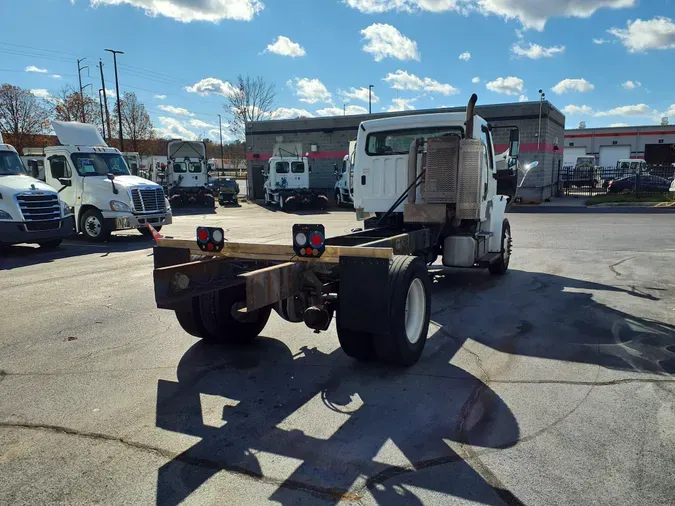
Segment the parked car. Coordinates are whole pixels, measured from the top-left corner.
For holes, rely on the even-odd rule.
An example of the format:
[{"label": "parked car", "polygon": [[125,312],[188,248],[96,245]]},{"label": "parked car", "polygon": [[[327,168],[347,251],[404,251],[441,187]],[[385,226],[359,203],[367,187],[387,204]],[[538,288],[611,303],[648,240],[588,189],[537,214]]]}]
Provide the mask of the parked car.
[{"label": "parked car", "polygon": [[641,191],[664,192],[668,191],[671,187],[671,182],[667,179],[657,176],[646,174],[641,176],[633,175],[611,180],[607,188],[608,193],[619,193],[625,191],[631,191],[636,190]]},{"label": "parked car", "polygon": [[217,192],[219,204],[223,206],[226,204],[235,204],[239,201],[237,197],[240,192],[239,186],[235,179],[229,178],[221,178],[217,180],[217,186],[214,182],[214,192]]}]

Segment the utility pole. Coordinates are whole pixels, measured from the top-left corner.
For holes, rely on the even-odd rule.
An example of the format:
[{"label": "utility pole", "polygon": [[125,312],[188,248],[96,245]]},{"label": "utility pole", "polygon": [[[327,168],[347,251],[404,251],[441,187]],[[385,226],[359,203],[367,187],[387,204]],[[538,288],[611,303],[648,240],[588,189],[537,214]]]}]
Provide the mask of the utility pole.
[{"label": "utility pole", "polygon": [[220,141],[220,145],[221,163],[221,170],[224,170],[224,159],[223,146],[222,127],[222,123],[221,114],[217,114],[219,118]]},{"label": "utility pole", "polygon": [[88,65],[83,67],[80,66],[81,62],[83,62],[86,58],[78,59],[77,60],[78,73],[79,87],[80,97],[81,115],[81,119],[84,124],[86,122],[85,113],[84,103],[83,90],[81,75],[81,71],[90,67]]},{"label": "utility pole", "polygon": [[540,88],[539,92],[540,96],[539,118],[539,122],[537,140],[537,151],[539,151],[540,147],[541,128],[542,114],[542,110],[543,102],[545,98],[545,93]]},{"label": "utility pole", "polygon": [[98,95],[99,95],[100,110],[101,118],[101,122],[103,138],[105,140],[106,136],[105,135],[106,132],[105,127],[105,121],[103,107],[102,92],[106,91],[103,89],[99,89]]},{"label": "utility pole", "polygon": [[117,54],[124,54],[124,52],[110,49],[106,49],[104,50],[113,53],[114,62],[115,78],[116,85],[117,103],[118,113],[119,131],[120,147],[120,151],[124,151],[123,137],[122,122],[122,118],[119,87],[117,66],[116,57]]},{"label": "utility pole", "polygon": [[[99,60],[99,66],[100,70],[101,80],[103,95],[103,99],[105,106],[105,110],[107,126],[108,140],[110,140],[112,135],[111,128],[110,118],[107,100],[105,84],[103,70],[103,65],[101,60]],[[104,138],[105,141],[105,135]]]},{"label": "utility pole", "polygon": [[374,87],[374,85],[369,85],[369,114],[372,114],[372,90]]}]

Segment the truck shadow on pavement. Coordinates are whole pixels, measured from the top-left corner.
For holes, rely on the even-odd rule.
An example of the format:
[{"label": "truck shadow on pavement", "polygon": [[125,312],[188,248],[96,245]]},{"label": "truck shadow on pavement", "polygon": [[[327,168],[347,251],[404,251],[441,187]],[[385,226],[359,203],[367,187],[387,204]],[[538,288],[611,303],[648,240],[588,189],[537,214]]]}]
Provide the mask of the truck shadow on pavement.
[{"label": "truck shadow on pavement", "polygon": [[[521,503],[506,490],[475,472],[452,447],[466,448],[466,454],[477,457],[467,444],[490,448],[511,446],[519,439],[518,424],[507,406],[483,381],[448,363],[458,348],[452,343],[446,341],[425,363],[435,374],[353,363],[339,349],[329,354],[306,348],[295,356],[281,341],[265,337],[249,349],[217,349],[199,342],[185,354],[177,370],[178,382],[159,381],[156,425],[163,429],[198,437],[202,440],[163,466],[158,473],[157,504],[179,504],[220,470],[239,473],[278,487],[269,500],[284,504],[313,503],[336,504],[342,500],[356,501],[367,491],[381,504],[422,504],[406,487],[416,486],[492,505],[502,504],[506,497],[515,505]],[[229,399],[222,413],[223,427],[205,426],[200,396],[204,393]],[[439,481],[414,470],[430,469],[443,465],[453,465],[452,474]],[[270,453],[275,468],[264,475],[263,466],[270,463]]]},{"label": "truck shadow on pavement", "polygon": [[45,249],[32,245],[16,245],[8,247],[0,252],[0,271],[41,264],[63,259],[85,255],[96,255],[100,257],[104,257],[114,253],[127,252],[153,248],[152,238],[141,235],[113,235],[105,242],[99,243],[91,243],[81,236],[73,236],[64,241],[58,249]]}]

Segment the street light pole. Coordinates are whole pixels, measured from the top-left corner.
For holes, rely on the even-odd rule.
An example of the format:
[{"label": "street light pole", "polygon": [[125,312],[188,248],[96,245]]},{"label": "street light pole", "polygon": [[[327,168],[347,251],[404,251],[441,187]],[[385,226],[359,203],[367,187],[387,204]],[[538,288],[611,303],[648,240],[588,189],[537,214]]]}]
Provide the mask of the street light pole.
[{"label": "street light pole", "polygon": [[217,114],[219,118],[219,122],[220,140],[220,144],[221,164],[221,170],[224,170],[224,159],[223,146],[222,127],[222,123],[221,114]]},{"label": "street light pole", "polygon": [[537,151],[539,151],[540,147],[541,128],[542,114],[542,110],[543,102],[545,98],[545,93],[540,88],[539,92],[540,96],[539,118],[538,130],[537,141]]},{"label": "street light pole", "polygon": [[123,137],[122,124],[122,118],[119,87],[118,78],[118,74],[116,58],[116,54],[124,54],[124,52],[110,49],[106,49],[104,50],[113,53],[114,62],[115,78],[116,85],[117,103],[118,113],[119,131],[120,147],[120,151],[124,151]]},{"label": "street light pole", "polygon": [[372,114],[372,90],[374,87],[374,85],[369,85],[369,114]]},{"label": "street light pole", "polygon": [[98,96],[99,94],[100,112],[101,118],[102,134],[104,141],[106,137],[105,134],[106,130],[105,129],[105,120],[103,106],[102,93],[103,89],[99,89]]}]

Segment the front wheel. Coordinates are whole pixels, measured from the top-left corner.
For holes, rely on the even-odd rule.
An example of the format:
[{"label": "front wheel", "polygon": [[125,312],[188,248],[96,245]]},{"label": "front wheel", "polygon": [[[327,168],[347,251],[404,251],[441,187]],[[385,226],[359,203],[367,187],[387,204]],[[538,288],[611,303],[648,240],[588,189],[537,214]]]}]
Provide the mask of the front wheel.
[{"label": "front wheel", "polygon": [[510,226],[508,219],[504,219],[502,228],[501,251],[500,256],[497,261],[490,264],[488,268],[489,272],[494,275],[504,275],[507,271],[509,266],[512,249],[512,238]]},{"label": "front wheel", "polygon": [[96,209],[90,209],[81,216],[80,229],[87,239],[96,242],[101,242],[106,240],[110,236],[111,232],[106,226],[102,214]]}]

